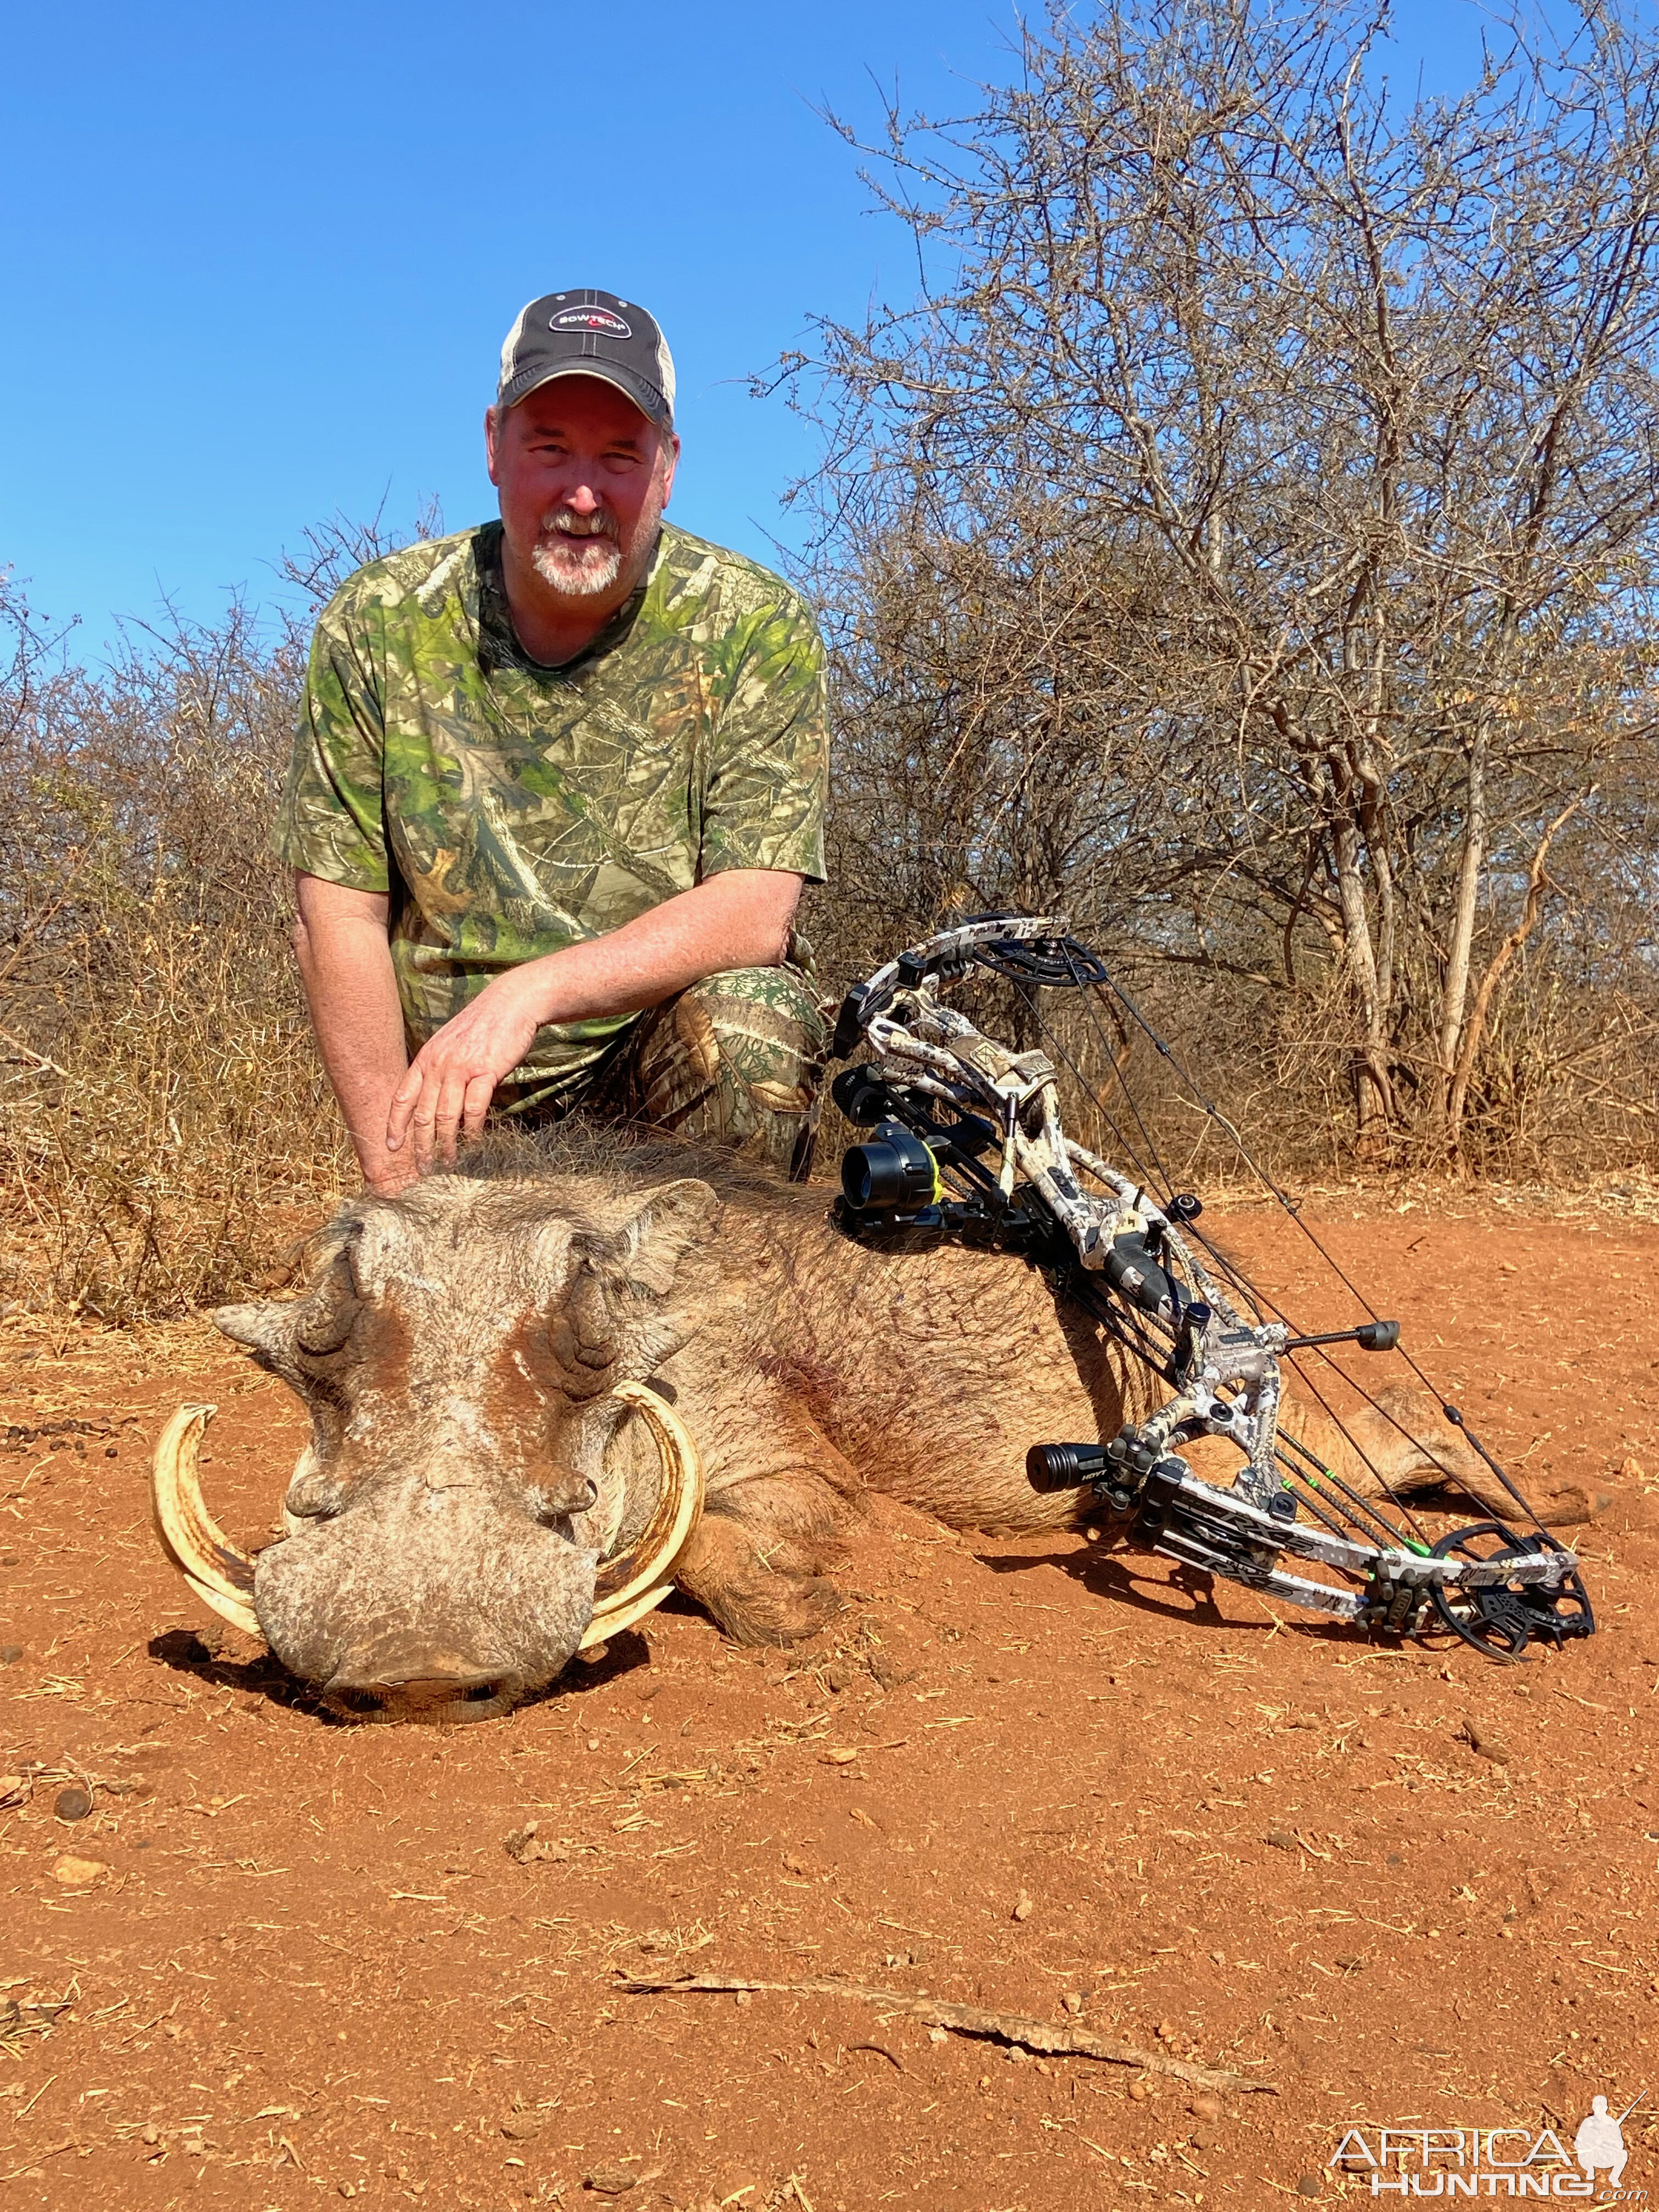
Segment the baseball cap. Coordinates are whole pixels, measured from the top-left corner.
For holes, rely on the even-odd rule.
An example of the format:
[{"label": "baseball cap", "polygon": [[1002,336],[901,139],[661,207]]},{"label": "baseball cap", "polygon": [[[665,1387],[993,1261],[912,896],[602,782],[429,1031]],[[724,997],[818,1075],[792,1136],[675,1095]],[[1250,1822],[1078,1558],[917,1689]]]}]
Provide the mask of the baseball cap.
[{"label": "baseball cap", "polygon": [[592,375],[611,383],[663,429],[672,429],[675,392],[674,368],[668,347],[654,319],[642,307],[601,289],[571,289],[538,298],[523,307],[501,348],[497,406],[507,409],[544,383],[571,374]]}]

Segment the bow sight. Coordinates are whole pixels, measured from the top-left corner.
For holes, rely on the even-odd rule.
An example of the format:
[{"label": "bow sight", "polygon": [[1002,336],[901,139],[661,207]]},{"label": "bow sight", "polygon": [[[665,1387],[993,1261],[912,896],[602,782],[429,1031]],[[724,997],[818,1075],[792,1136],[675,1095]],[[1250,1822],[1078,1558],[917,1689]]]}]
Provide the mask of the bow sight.
[{"label": "bow sight", "polygon": [[[836,1219],[861,1242],[945,1238],[1024,1256],[1171,1392],[1159,1408],[1106,1442],[1036,1443],[1026,1459],[1029,1479],[1041,1491],[1088,1487],[1100,1512],[1129,1523],[1158,1553],[1335,1618],[1403,1635],[1448,1629],[1490,1656],[1516,1660],[1534,1638],[1554,1644],[1595,1631],[1575,1555],[1554,1544],[1511,1480],[1451,1405],[1442,1408],[1534,1526],[1526,1533],[1490,1518],[1431,1541],[1351,1436],[1348,1441],[1408,1526],[1401,1527],[1280,1425],[1281,1361],[1343,1343],[1370,1354],[1402,1352],[1398,1322],[1370,1316],[1347,1329],[1300,1334],[1195,1226],[1203,1210],[1196,1196],[1169,1191],[1138,1108],[1129,1107],[1151,1164],[1131,1155],[1133,1176],[1066,1136],[1060,1122],[1056,1060],[1042,1049],[1015,1053],[986,1037],[939,993],[977,969],[1004,979],[1024,997],[1055,1055],[1079,1071],[1038,1012],[1035,992],[1045,987],[1113,994],[1357,1298],[1358,1295],[1278,1186],[1256,1169],[1237,1132],[1200,1093],[1098,957],[1070,936],[1064,918],[984,915],[911,948],[848,994],[835,1030],[832,1055],[871,1054],[836,1078],[831,1096],[848,1120],[872,1133],[845,1153]],[[1231,1443],[1243,1462],[1230,1488],[1200,1480],[1180,1455],[1182,1446],[1210,1436]],[[1285,1571],[1285,1557],[1322,1566],[1329,1580]]]}]

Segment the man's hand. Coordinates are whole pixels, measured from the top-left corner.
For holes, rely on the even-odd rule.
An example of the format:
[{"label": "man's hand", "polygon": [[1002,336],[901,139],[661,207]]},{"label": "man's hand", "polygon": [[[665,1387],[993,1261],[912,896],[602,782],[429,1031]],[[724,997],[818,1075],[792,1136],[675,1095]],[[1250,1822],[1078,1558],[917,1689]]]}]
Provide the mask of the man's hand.
[{"label": "man's hand", "polygon": [[386,1154],[419,1168],[453,1162],[458,1134],[471,1139],[481,1133],[495,1087],[522,1061],[539,1026],[644,1011],[719,971],[779,964],[784,955],[803,879],[796,873],[769,870],[732,870],[718,874],[609,933],[525,963],[495,978],[470,1005],[435,1032],[416,1054],[392,1098],[384,1135]]},{"label": "man's hand", "polygon": [[447,1164],[454,1159],[458,1128],[468,1140],[480,1134],[496,1085],[523,1060],[544,1016],[540,1010],[546,996],[544,959],[495,977],[464,1010],[441,1026],[416,1054],[392,1100],[385,1139],[388,1152],[401,1153],[412,1130],[414,1162],[424,1172],[435,1158]]}]

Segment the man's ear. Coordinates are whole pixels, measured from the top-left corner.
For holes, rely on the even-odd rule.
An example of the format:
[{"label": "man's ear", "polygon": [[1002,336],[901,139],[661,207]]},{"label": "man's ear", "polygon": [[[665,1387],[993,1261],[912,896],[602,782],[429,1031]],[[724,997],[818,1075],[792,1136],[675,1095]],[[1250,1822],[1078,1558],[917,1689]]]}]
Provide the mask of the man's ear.
[{"label": "man's ear", "polygon": [[491,483],[499,486],[499,455],[500,434],[504,423],[504,412],[493,405],[486,408],[484,417],[487,471]]},{"label": "man's ear", "polygon": [[665,510],[671,498],[681,447],[681,440],[673,431],[663,432],[659,430],[660,459],[664,483],[662,506]]},{"label": "man's ear", "polygon": [[661,1297],[672,1291],[686,1251],[707,1237],[719,1214],[720,1204],[713,1188],[698,1179],[685,1178],[655,1188],[634,1202],[628,1212],[589,1247],[592,1261],[599,1272],[626,1285],[631,1291]]}]

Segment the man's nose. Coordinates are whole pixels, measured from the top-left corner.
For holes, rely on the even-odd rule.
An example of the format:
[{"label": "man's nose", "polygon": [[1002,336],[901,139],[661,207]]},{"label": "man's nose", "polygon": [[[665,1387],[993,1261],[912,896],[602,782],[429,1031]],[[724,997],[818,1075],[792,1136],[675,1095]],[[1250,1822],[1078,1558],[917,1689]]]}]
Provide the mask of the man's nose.
[{"label": "man's nose", "polygon": [[562,503],[582,520],[589,519],[602,507],[603,501],[589,484],[580,482],[562,490]]}]

